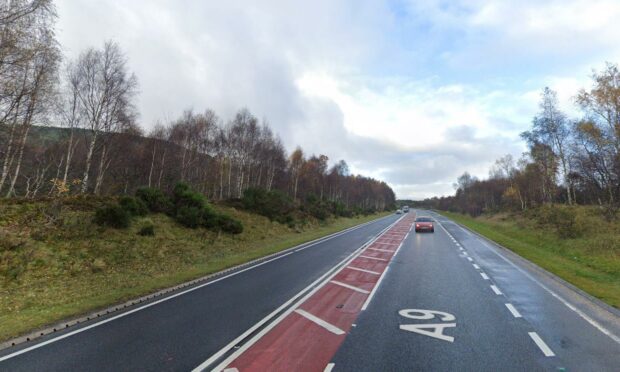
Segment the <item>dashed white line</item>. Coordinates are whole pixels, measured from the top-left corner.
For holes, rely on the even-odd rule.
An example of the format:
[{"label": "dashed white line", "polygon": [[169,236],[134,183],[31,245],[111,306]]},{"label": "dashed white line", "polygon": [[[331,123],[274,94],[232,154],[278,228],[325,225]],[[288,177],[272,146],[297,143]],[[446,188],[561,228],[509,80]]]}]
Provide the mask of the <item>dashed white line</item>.
[{"label": "dashed white line", "polygon": [[382,275],[378,272],[372,271],[371,270],[363,269],[351,266],[346,267],[349,269],[358,271],[372,274],[377,275]]},{"label": "dashed white line", "polygon": [[309,320],[331,332],[337,335],[343,335],[345,332],[341,329],[327,322],[322,319],[315,316],[301,309],[297,309],[294,311]]},{"label": "dashed white line", "polygon": [[384,261],[384,262],[388,261],[388,260],[380,258],[369,256],[361,255],[357,257],[362,258],[364,258],[376,260],[380,261]]},{"label": "dashed white line", "polygon": [[334,363],[330,363],[325,367],[324,372],[331,372],[335,365]]},{"label": "dashed white line", "polygon": [[486,273],[483,272],[481,273],[480,274],[484,280],[489,280],[489,278]]},{"label": "dashed white line", "polygon": [[520,318],[522,317],[520,313],[518,311],[512,304],[508,303],[504,304],[515,318]]},{"label": "dashed white line", "polygon": [[480,267],[476,264],[472,264],[475,269],[480,269]]},{"label": "dashed white line", "polygon": [[369,294],[370,292],[366,290],[350,285],[339,281],[331,280],[331,283],[338,285],[342,287],[350,289],[354,291],[366,294]]},{"label": "dashed white line", "polygon": [[466,257],[468,261],[472,262],[474,260],[470,257],[468,256]]},{"label": "dashed white line", "polygon": [[496,295],[502,295],[502,293],[496,285],[492,285],[490,286],[492,290],[493,290]]},{"label": "dashed white line", "polygon": [[541,350],[546,357],[552,357],[556,355],[553,352],[547,345],[540,337],[536,332],[528,332],[529,335]]}]

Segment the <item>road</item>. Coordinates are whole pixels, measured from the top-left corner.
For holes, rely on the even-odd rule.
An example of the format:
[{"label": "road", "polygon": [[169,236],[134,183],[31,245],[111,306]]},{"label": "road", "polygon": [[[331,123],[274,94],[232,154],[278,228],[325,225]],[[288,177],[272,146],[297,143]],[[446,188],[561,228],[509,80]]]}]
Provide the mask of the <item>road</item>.
[{"label": "road", "polygon": [[[426,211],[416,211],[400,216],[390,216],[325,239],[287,251],[281,255],[147,304],[142,305],[11,348],[0,351],[0,371],[39,370],[64,371],[81,370],[224,370],[235,371],[291,370],[344,371],[460,370],[577,370],[620,371],[620,319],[614,310],[608,310],[524,261],[442,217]],[[415,234],[411,229],[415,213],[434,216],[440,222],[434,233]]]}]

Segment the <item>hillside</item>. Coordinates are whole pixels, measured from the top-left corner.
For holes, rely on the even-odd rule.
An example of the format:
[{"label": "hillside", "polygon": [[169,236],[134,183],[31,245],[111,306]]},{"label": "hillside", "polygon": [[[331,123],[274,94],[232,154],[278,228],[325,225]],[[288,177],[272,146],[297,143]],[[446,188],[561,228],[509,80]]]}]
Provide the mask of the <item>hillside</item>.
[{"label": "hillside", "polygon": [[[135,219],[127,230],[100,227],[93,223],[93,212],[97,207],[109,202],[111,198],[82,198],[68,198],[65,202],[61,226],[49,224],[46,215],[51,202],[16,199],[0,200],[0,339],[6,339],[43,325],[138,296],[232,266],[378,217],[374,215],[365,217],[329,219],[323,223],[308,217],[303,224],[291,227],[260,216],[222,205],[214,205],[215,209],[243,222],[244,232],[238,235],[219,233],[204,229],[187,229],[163,214],[153,214]],[[155,236],[142,236],[137,233],[144,224],[150,224],[150,219],[155,227]]]}]

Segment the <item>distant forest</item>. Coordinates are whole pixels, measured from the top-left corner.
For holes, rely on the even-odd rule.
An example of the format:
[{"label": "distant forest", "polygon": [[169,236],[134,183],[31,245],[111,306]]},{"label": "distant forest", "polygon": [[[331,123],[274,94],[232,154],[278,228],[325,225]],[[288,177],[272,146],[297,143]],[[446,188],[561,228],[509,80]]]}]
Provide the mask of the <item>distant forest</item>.
[{"label": "distant forest", "polygon": [[280,140],[267,123],[261,122],[245,108],[229,120],[222,120],[212,109],[199,112],[187,110],[176,119],[166,123],[158,123],[147,133],[139,126],[135,103],[138,92],[138,79],[128,68],[126,56],[116,42],[108,41],[100,48],[90,48],[81,52],[75,60],[64,60],[54,34],[56,14],[52,0],[14,0],[0,4],[0,196],[32,198],[82,194],[109,195],[130,194],[143,185],[170,191],[181,180],[213,200],[239,199],[248,188],[278,190],[300,203],[309,198],[341,203],[349,209],[380,210],[393,207],[395,200],[394,192],[386,183],[370,178],[350,174],[347,164],[342,160],[329,168],[327,155],[307,155],[300,147],[288,155]]},{"label": "distant forest", "polygon": [[490,170],[488,179],[480,180],[466,172],[460,176],[455,184],[456,194],[452,196],[427,199],[416,204],[424,207],[467,213],[475,216],[483,213],[509,210],[522,211],[544,205],[560,204],[573,205],[596,205],[607,218],[614,219],[620,206],[620,72],[616,64],[607,63],[605,68],[592,74],[592,85],[590,89],[581,89],[574,97],[574,102],[581,112],[581,117],[571,118],[560,110],[556,92],[548,88],[542,90],[539,113],[533,118],[531,129],[521,134],[521,138],[527,143],[528,149],[519,160],[507,155],[497,160]]}]

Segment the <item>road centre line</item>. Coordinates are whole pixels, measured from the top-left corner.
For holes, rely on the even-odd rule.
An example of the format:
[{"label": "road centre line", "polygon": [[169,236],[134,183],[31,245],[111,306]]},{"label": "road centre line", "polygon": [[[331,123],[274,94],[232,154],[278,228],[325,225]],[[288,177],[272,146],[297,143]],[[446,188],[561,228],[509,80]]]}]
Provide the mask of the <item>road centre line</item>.
[{"label": "road centre line", "polygon": [[503,294],[496,285],[492,285],[490,286],[492,290],[493,290],[496,295],[501,295]]},{"label": "road centre line", "polygon": [[381,275],[380,273],[373,271],[365,269],[355,267],[351,266],[347,266],[348,269],[354,270],[371,274],[376,275]]},{"label": "road centre line", "polygon": [[476,264],[472,264],[475,269],[480,269],[480,267]]},{"label": "road centre line", "polygon": [[383,279],[387,273],[389,269],[389,265],[384,271],[380,277],[372,290],[363,305],[361,309],[361,311],[365,311],[370,303],[375,294],[379,287]]},{"label": "road centre line", "polygon": [[547,345],[540,337],[536,332],[528,332],[529,335],[540,349],[546,357],[552,357],[556,355],[553,352]]},{"label": "road centre line", "polygon": [[292,298],[265,318],[232,341],[194,369],[193,372],[202,371],[219,359],[226,353],[268,321],[276,314],[285,308],[292,302],[296,300],[299,295],[314,286],[314,288],[297,301],[270,323],[268,324],[212,370],[215,371],[220,371],[248,349],[261,338],[272,329],[276,327],[279,323],[296,309],[300,305],[317,292],[328,282],[353,261],[358,258],[365,248],[373,243],[378,239],[387,231],[402,220],[403,216],[385,228],[377,234],[375,238],[370,240],[357,249],[310,285],[305,288]]},{"label": "road centre line", "polygon": [[345,332],[339,328],[327,322],[322,319],[315,316],[301,309],[296,309],[295,312],[316,324],[337,335],[341,335],[345,334]]},{"label": "road centre line", "polygon": [[334,284],[338,285],[342,287],[347,288],[360,293],[369,294],[370,292],[366,290],[347,284],[339,281],[331,280],[330,282]]},{"label": "road centre line", "polygon": [[489,278],[487,274],[483,272],[480,273],[480,274],[484,280],[489,280]]},{"label": "road centre line", "polygon": [[[36,344],[1,357],[0,362],[10,359],[14,357],[31,351],[53,343],[118,319],[159,304],[188,293],[213,284],[231,277],[253,269],[295,253],[297,247],[302,246],[304,249],[321,243],[385,219],[385,217],[354,226],[349,228],[287,249],[277,253],[276,257],[264,260],[250,266],[231,273],[221,277],[168,296],[141,306],[89,325]],[[401,217],[380,232],[378,236],[385,231],[392,227],[402,219]]]},{"label": "road centre line", "polygon": [[467,256],[466,255],[467,260],[470,260],[468,261],[473,262],[473,259],[471,257]]},{"label": "road centre line", "polygon": [[508,303],[504,304],[515,318],[520,318],[522,317],[520,313],[518,311],[512,304]]}]

